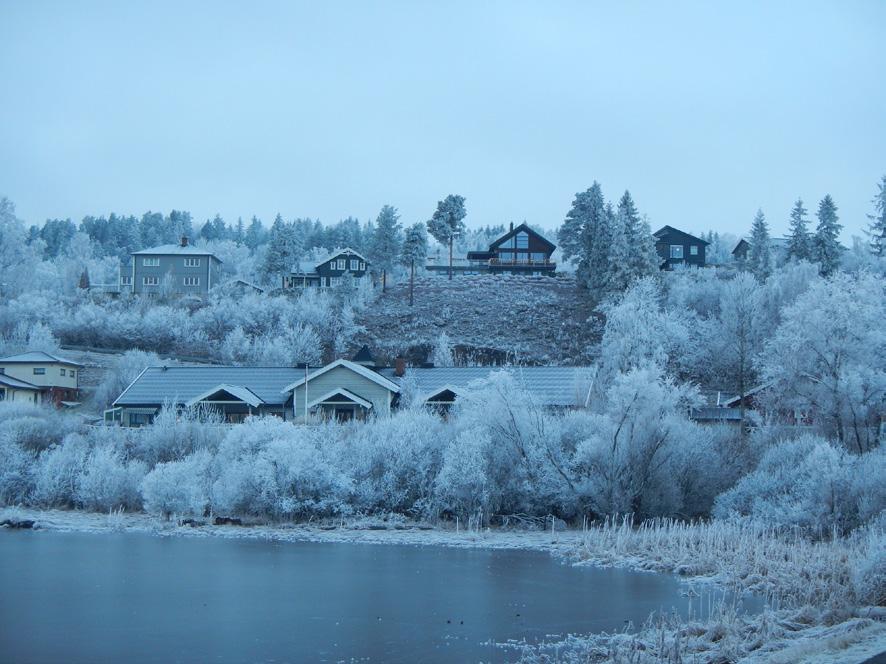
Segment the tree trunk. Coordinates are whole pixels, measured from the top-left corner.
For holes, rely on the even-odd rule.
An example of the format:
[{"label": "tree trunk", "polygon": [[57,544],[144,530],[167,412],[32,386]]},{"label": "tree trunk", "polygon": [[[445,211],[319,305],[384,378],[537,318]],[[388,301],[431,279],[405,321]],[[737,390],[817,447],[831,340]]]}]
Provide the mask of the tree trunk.
[{"label": "tree trunk", "polygon": [[453,277],[453,239],[454,238],[450,237],[449,242],[449,268],[448,277],[451,281]]},{"label": "tree trunk", "polygon": [[414,302],[414,259],[411,260],[410,277],[410,284],[409,307],[413,306]]},{"label": "tree trunk", "polygon": [[386,292],[386,270],[383,270],[382,277],[383,293]]}]

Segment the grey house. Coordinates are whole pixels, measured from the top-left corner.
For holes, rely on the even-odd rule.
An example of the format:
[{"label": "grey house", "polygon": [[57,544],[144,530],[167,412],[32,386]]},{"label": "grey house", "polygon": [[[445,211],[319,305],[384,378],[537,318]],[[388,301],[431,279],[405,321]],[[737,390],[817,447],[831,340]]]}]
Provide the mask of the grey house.
[{"label": "grey house", "polygon": [[283,276],[282,285],[284,289],[294,288],[299,289],[316,287],[325,288],[336,286],[345,274],[349,274],[355,279],[359,280],[364,278],[368,273],[370,262],[362,255],[349,247],[332,253],[318,262],[303,261],[288,274]]},{"label": "grey house", "polygon": [[212,253],[189,244],[187,237],[182,237],[179,244],[163,245],[131,253],[131,263],[125,267],[121,266],[120,281],[120,291],[155,296],[162,293],[171,294],[205,296],[220,279],[219,268],[222,262]]},{"label": "grey house", "polygon": [[708,242],[671,226],[664,226],[653,234],[655,241],[656,250],[661,260],[660,269],[665,270],[670,270],[677,266],[683,266],[704,267],[706,263],[705,253]]}]

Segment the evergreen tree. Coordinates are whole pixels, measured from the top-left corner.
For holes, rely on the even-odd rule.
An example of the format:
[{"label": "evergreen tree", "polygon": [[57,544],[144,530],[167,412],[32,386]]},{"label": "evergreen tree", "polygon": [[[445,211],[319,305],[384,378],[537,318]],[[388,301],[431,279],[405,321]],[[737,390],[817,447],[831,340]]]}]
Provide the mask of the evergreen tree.
[{"label": "evergreen tree", "polygon": [[243,245],[245,238],[245,232],[244,223],[242,217],[238,217],[235,229],[234,228],[233,239],[237,245]]},{"label": "evergreen tree", "polygon": [[655,247],[655,241],[646,218],[640,216],[629,191],[626,190],[619,202],[617,208],[616,226],[623,226],[627,245],[627,259],[629,268],[628,272],[630,276],[628,286],[637,279],[657,274],[660,260]]},{"label": "evergreen tree", "polygon": [[771,273],[772,269],[771,243],[767,224],[763,211],[758,209],[753,222],[750,241],[748,264],[750,271],[761,281],[765,280]]},{"label": "evergreen tree", "polygon": [[401,240],[400,235],[401,227],[399,223],[399,215],[395,207],[388,205],[384,205],[377,218],[372,241],[372,250],[373,262],[376,270],[381,270],[382,278],[383,292],[386,292],[386,275],[397,263],[399,259]]},{"label": "evergreen tree", "polygon": [[869,246],[871,253],[878,257],[882,257],[886,256],[886,175],[884,175],[878,185],[879,191],[872,201],[874,204],[875,214],[867,216],[871,221],[869,228],[866,232],[869,238]]},{"label": "evergreen tree", "polygon": [[259,219],[254,215],[246,232],[245,243],[248,248],[254,251],[264,241],[265,231]]},{"label": "evergreen tree", "polygon": [[90,280],[87,267],[86,269],[85,267],[79,279],[78,288],[82,290],[88,290],[90,287]]},{"label": "evergreen tree", "polygon": [[401,259],[403,263],[409,266],[410,270],[410,287],[409,304],[413,307],[414,301],[414,283],[415,267],[416,263],[423,264],[427,256],[428,243],[425,225],[419,222],[409,227],[406,231],[402,248]]},{"label": "evergreen tree", "polygon": [[186,211],[182,211],[172,210],[169,214],[167,222],[168,232],[165,234],[164,241],[170,243],[178,243],[182,237],[187,237],[193,239],[192,219],[190,213]]},{"label": "evergreen tree", "polygon": [[612,216],[607,211],[600,184],[595,181],[589,189],[577,194],[565,221],[558,235],[565,260],[577,259],[577,280],[580,285],[596,292],[605,292],[609,284],[609,250],[611,238]]},{"label": "evergreen tree", "polygon": [[274,278],[293,268],[301,253],[301,247],[292,225],[285,222],[278,213],[271,228],[265,256],[262,266],[262,272],[267,283],[273,282]]},{"label": "evergreen tree", "polygon": [[819,263],[821,274],[825,276],[832,274],[837,270],[840,261],[841,247],[839,243],[839,235],[842,229],[842,225],[838,223],[837,207],[829,194],[820,201],[817,213],[818,223],[814,240],[814,259]]},{"label": "evergreen tree", "polygon": [[437,207],[432,217],[427,223],[428,232],[439,242],[444,245],[448,245],[449,251],[449,279],[452,279],[453,244],[454,240],[462,236],[466,230],[463,220],[466,215],[465,198],[459,195],[449,195],[443,200],[438,202]]},{"label": "evergreen tree", "polygon": [[790,214],[790,226],[789,239],[787,251],[787,256],[789,260],[800,261],[808,261],[812,260],[812,241],[808,228],[808,220],[806,219],[807,209],[804,207],[802,199],[798,198]]}]

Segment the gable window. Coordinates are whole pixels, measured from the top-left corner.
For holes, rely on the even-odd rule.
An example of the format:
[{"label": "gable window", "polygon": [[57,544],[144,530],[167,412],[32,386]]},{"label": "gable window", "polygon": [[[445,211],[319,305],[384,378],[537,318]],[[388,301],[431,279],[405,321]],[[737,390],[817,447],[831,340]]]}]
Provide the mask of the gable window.
[{"label": "gable window", "polygon": [[359,267],[359,261],[356,259],[350,259],[350,270],[353,271],[358,271]]},{"label": "gable window", "polygon": [[516,248],[521,249],[528,249],[529,243],[529,238],[528,234],[524,232],[521,232],[516,235]]},{"label": "gable window", "polygon": [[337,269],[340,270],[345,270],[346,268],[346,259],[342,258],[337,260]]},{"label": "gable window", "polygon": [[359,270],[361,271],[365,271],[366,267],[365,263],[362,261],[360,261],[359,266]]},{"label": "gable window", "polygon": [[143,258],[143,266],[148,267],[158,267],[160,263],[159,257],[153,257],[149,258],[145,257],[147,258]]},{"label": "gable window", "polygon": [[124,286],[131,286],[132,284],[132,277],[130,276],[121,276],[120,279],[120,284]]},{"label": "gable window", "polygon": [[35,367],[33,370],[33,374],[36,375],[45,375],[47,369],[43,368],[39,368]]},{"label": "gable window", "polygon": [[159,286],[159,277],[155,276],[148,277],[143,277],[143,286]]},{"label": "gable window", "polygon": [[690,248],[690,255],[695,256],[699,255],[698,254],[698,246],[696,245],[691,245]]},{"label": "gable window", "polygon": [[184,266],[193,268],[196,267],[200,267],[201,262],[200,258],[184,258]]},{"label": "gable window", "polygon": [[501,248],[514,248],[515,246],[515,241],[513,237],[512,237],[507,240],[503,241],[499,246]]},{"label": "gable window", "polygon": [[199,277],[183,277],[183,286],[198,286],[200,282]]},{"label": "gable window", "polygon": [[675,259],[683,259],[683,245],[670,245],[670,258]]}]

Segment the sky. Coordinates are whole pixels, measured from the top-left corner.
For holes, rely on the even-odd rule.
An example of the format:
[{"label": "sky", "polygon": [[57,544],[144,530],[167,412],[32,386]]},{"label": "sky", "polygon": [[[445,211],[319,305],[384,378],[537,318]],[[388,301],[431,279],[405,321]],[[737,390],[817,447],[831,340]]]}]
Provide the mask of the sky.
[{"label": "sky", "polygon": [[747,233],[757,209],[763,208],[775,236],[786,233],[790,208],[799,195],[812,213],[826,192],[834,196],[847,240],[867,226],[877,183],[886,170],[886,2],[512,2],[56,2],[0,0],[0,195],[14,200],[20,218],[37,225],[48,218],[185,209],[199,222],[220,213],[228,222],[257,215],[268,225],[276,213],[333,222],[350,215],[370,220],[384,204],[396,205],[405,224],[428,220],[439,200],[454,192],[466,196],[469,227],[525,220],[551,230],[561,224],[575,195],[597,180],[613,202],[628,188],[654,229],[667,224],[686,230]]}]

